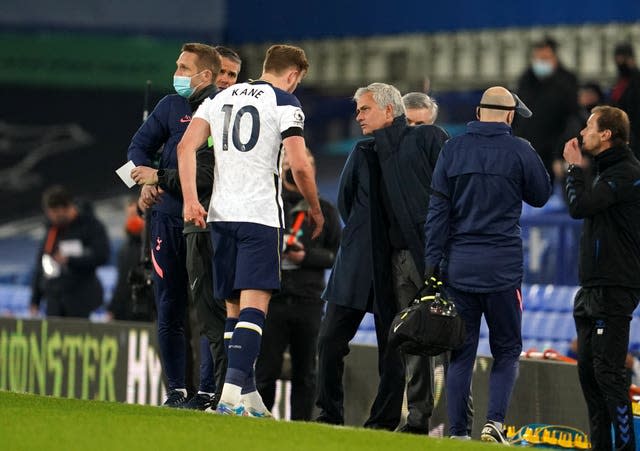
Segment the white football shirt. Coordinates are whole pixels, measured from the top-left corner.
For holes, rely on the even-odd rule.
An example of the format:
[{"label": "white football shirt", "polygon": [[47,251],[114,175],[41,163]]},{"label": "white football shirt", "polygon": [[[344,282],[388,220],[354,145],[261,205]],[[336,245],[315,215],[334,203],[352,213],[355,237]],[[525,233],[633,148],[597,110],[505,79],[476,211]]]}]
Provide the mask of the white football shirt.
[{"label": "white football shirt", "polygon": [[210,125],[215,157],[213,189],[208,212],[208,222],[228,221],[257,223],[273,227],[284,227],[281,180],[282,140],[289,136],[303,135],[304,117],[299,101],[294,95],[274,87],[269,83],[260,80],[233,85],[218,93],[213,99],[205,99],[193,117],[206,120]]}]

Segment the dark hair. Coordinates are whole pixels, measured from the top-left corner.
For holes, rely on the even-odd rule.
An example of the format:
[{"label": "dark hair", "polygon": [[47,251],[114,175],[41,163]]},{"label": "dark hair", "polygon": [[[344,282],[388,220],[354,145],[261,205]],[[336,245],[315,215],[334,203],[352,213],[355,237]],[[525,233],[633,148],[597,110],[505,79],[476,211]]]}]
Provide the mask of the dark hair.
[{"label": "dark hair", "polygon": [[207,69],[212,71],[214,81],[221,69],[221,58],[217,51],[214,47],[200,43],[186,43],[182,46],[181,51],[196,54],[198,58],[197,66],[199,70],[203,70]]},{"label": "dark hair", "polygon": [[614,56],[634,57],[634,50],[632,44],[628,42],[619,42],[615,47],[614,52]]},{"label": "dark hair", "polygon": [[550,48],[555,55],[556,55],[558,46],[557,41],[553,38],[549,36],[546,36],[540,40],[533,43],[533,49],[537,49]]},{"label": "dark hair", "polygon": [[273,73],[280,76],[285,70],[294,67],[301,72],[308,71],[309,64],[303,49],[289,45],[273,45],[267,50],[263,67],[264,72]]},{"label": "dark hair", "polygon": [[71,195],[67,189],[60,185],[55,185],[48,188],[43,192],[42,199],[42,205],[44,209],[51,208],[67,207],[73,204],[73,199]]},{"label": "dark hair", "polygon": [[601,99],[604,97],[604,94],[601,87],[599,83],[595,81],[590,81],[583,83],[580,87],[580,89],[589,90],[593,92]]},{"label": "dark hair", "polygon": [[239,55],[234,51],[226,47],[220,45],[215,47],[215,50],[219,53],[220,57],[229,59],[236,63],[240,65],[242,64],[242,61]]},{"label": "dark hair", "polygon": [[591,111],[592,114],[596,114],[596,120],[599,131],[610,130],[611,134],[611,141],[614,146],[625,146],[629,143],[630,129],[630,125],[627,113],[618,108],[610,106],[596,106]]}]

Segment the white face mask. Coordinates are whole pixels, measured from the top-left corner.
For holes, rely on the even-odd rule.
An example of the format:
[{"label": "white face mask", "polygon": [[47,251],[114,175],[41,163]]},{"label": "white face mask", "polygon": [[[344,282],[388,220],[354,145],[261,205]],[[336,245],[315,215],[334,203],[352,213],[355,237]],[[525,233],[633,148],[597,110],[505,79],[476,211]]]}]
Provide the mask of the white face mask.
[{"label": "white face mask", "polygon": [[553,74],[554,69],[553,65],[549,61],[543,60],[534,60],[532,63],[532,69],[534,74],[539,78],[545,78]]}]

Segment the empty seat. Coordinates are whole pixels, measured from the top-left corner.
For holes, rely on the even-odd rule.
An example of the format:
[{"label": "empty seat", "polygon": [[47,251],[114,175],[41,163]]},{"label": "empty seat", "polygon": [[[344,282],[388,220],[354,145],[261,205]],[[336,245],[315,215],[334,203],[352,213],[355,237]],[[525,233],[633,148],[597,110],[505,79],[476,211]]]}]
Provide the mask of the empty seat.
[{"label": "empty seat", "polygon": [[540,330],[544,321],[545,316],[545,312],[537,311],[533,311],[535,312],[525,310],[523,313],[522,324],[522,337],[525,339],[538,339],[540,335]]},{"label": "empty seat", "polygon": [[548,311],[569,312],[573,312],[573,303],[575,294],[580,287],[570,286],[554,286],[544,304],[543,309]]},{"label": "empty seat", "polygon": [[351,341],[351,344],[377,346],[377,337],[375,331],[369,331],[359,330]]},{"label": "empty seat", "polygon": [[522,291],[523,299],[523,308],[526,312],[527,310],[532,311],[538,310],[540,302],[540,296],[542,292],[541,285],[534,284],[524,287]]},{"label": "empty seat", "polygon": [[481,338],[479,341],[478,345],[477,354],[479,356],[489,356],[493,355],[491,353],[490,346],[488,338]]},{"label": "empty seat", "polygon": [[375,331],[375,319],[374,315],[370,313],[366,313],[363,318],[361,324],[360,322],[359,330],[366,331]]},{"label": "empty seat", "polygon": [[633,350],[640,350],[640,324],[636,321],[631,321],[630,330],[630,348]]},{"label": "empty seat", "polygon": [[488,326],[484,317],[484,315],[481,320],[480,329],[480,338],[487,338],[489,335],[489,331]]},{"label": "empty seat", "polygon": [[570,313],[560,312],[546,312],[545,317],[540,327],[538,338],[545,340],[557,340],[566,341],[571,339],[576,336],[574,321],[572,316]]}]

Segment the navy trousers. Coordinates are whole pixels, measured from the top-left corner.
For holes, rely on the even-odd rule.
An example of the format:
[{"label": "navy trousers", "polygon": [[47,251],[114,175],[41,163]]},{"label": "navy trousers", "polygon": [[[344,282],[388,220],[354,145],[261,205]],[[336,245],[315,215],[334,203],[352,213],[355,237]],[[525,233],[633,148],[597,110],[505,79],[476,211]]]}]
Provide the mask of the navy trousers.
[{"label": "navy trousers", "polygon": [[452,352],[446,381],[447,407],[450,426],[450,435],[467,435],[471,425],[468,425],[468,402],[474,365],[478,345],[481,319],[484,314],[489,330],[489,338],[492,355],[494,360],[489,381],[489,398],[487,419],[503,423],[517,375],[520,354],[522,349],[521,329],[522,313],[522,301],[520,289],[515,288],[495,293],[473,293],[465,292],[448,287],[447,294],[454,302],[465,323],[466,337],[463,345]]},{"label": "navy trousers", "polygon": [[187,388],[185,374],[187,354],[187,341],[185,335],[186,312],[189,292],[186,264],[186,247],[183,232],[184,225],[182,219],[156,212],[152,212],[151,227],[151,254],[154,271],[154,287],[157,311],[158,333],[160,352],[164,372],[166,376],[169,390],[180,388]]}]

